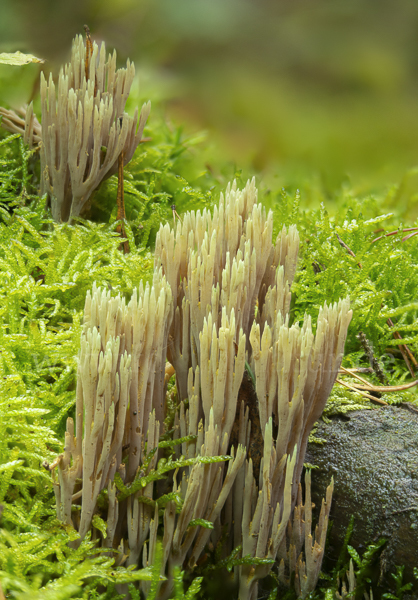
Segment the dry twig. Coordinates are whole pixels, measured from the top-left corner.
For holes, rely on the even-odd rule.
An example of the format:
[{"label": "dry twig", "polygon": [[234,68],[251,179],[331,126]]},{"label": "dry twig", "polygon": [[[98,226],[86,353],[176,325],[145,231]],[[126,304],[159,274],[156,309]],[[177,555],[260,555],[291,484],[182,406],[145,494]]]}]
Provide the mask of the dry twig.
[{"label": "dry twig", "polygon": [[374,396],[370,395],[372,393],[379,393],[379,394],[403,391],[411,388],[418,384],[418,380],[399,386],[375,386],[371,384],[365,379],[359,376],[351,370],[345,368],[341,366],[339,372],[350,376],[360,381],[366,385],[354,384],[349,384],[339,379],[335,380],[340,384],[352,390],[357,392],[375,402],[382,405],[387,405],[386,402]]},{"label": "dry twig", "polygon": [[[124,195],[124,172],[123,170],[124,152],[122,151],[119,156],[118,163],[118,179],[117,202],[117,220],[120,221],[116,229],[116,230],[121,236],[126,238],[126,233],[124,223],[126,216],[125,212]],[[128,240],[126,240],[121,244],[120,249],[123,249],[124,254],[129,253],[130,249]]]},{"label": "dry twig", "polygon": [[356,392],[363,396],[380,405],[384,405],[387,406],[387,403],[379,398],[376,397],[368,394],[357,387],[353,385],[351,385],[337,378],[336,382],[345,387],[346,387],[352,391]]},{"label": "dry twig", "polygon": [[[347,250],[347,251],[351,256],[355,258],[356,256],[355,254],[340,237],[337,232],[336,234],[337,238],[341,246]],[[360,269],[362,267],[361,263],[357,263]]]},{"label": "dry twig", "polygon": [[86,82],[89,78],[90,64],[90,60],[93,53],[93,45],[90,33],[89,27],[85,24],[84,27],[86,35],[86,45],[85,68],[85,72]]},{"label": "dry twig", "polygon": [[[415,232],[404,237],[401,241],[405,241],[411,237],[412,237],[418,233],[418,227],[415,227],[411,228],[407,228],[402,231],[405,232]],[[371,243],[375,243],[377,241],[386,237],[392,236],[397,234],[398,232],[399,234],[399,228],[398,230],[384,234],[372,240]],[[382,228],[381,230],[377,230],[379,231],[383,231]]]}]

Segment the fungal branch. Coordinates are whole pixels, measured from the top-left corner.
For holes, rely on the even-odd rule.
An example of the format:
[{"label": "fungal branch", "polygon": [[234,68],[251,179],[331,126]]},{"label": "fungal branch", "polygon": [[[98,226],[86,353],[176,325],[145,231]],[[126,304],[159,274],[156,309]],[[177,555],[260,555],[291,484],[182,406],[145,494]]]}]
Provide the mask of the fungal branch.
[{"label": "fungal branch", "polygon": [[[58,517],[78,529],[82,540],[98,515],[108,523],[102,547],[118,550],[130,566],[150,566],[155,556],[158,527],[163,524],[163,558],[160,574],[167,578],[158,585],[158,600],[171,597],[175,567],[192,568],[205,557],[207,545],[220,546],[224,558],[241,547],[234,569],[240,600],[256,600],[258,580],[267,575],[277,559],[280,579],[288,585],[293,577],[298,594],[304,599],[316,586],[322,559],[333,486],[329,487],[314,536],[311,532],[312,510],[309,473],[305,480],[305,499],[303,503],[300,481],[309,432],[321,414],[340,367],[347,330],[351,317],[348,300],[321,309],[314,335],[310,318],[301,323],[289,324],[291,285],[296,271],[299,237],[295,227],[286,228],[272,241],[272,216],[259,204],[254,179],[241,191],[232,183],[213,212],[188,212],[173,225],[162,225],[156,239],[153,287],[140,285],[129,302],[96,288],[87,296],[78,374],[76,420],[67,422],[66,446],[54,475]],[[166,373],[175,371],[178,405],[170,408],[166,393]],[[247,365],[255,376],[255,388],[245,373]],[[150,584],[144,581],[139,585],[146,596]],[[160,481],[171,471],[171,479]]]}]

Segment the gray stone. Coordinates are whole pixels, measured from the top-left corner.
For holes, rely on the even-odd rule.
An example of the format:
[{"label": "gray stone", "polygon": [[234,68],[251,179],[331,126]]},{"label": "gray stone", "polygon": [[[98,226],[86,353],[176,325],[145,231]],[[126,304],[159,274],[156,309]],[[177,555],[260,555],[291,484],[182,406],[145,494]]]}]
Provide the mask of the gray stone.
[{"label": "gray stone", "polygon": [[418,413],[404,408],[390,406],[372,410],[356,411],[340,417],[334,417],[328,425],[320,420],[316,436],[327,440],[324,445],[309,444],[306,461],[319,467],[312,472],[313,500],[318,507],[332,476],[334,477],[335,487],[331,512],[333,523],[327,555],[336,558],[352,514],[355,518],[354,531],[350,542],[361,554],[369,543],[385,537],[388,541],[380,559],[381,587],[393,587],[393,581],[389,574],[395,572],[395,565],[405,565],[404,582],[409,581],[415,583],[411,598],[418,598],[418,584],[413,575],[413,568],[418,566]]}]

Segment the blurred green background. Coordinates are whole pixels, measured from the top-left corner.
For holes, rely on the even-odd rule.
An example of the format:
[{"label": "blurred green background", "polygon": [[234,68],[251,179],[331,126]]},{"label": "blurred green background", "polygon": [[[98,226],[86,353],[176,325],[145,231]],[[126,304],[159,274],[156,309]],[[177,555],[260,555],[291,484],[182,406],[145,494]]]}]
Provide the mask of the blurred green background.
[{"label": "blurred green background", "polygon": [[[0,51],[25,51],[47,59],[46,70],[57,71],[59,64],[68,59],[72,39],[87,22],[96,41],[105,40],[109,49],[116,47],[120,65],[129,57],[135,61],[139,75],[141,100],[151,98],[175,123],[184,123],[186,132],[208,130],[208,161],[233,163],[246,173],[258,172],[266,186],[296,186],[307,177],[317,179],[324,189],[334,190],[348,181],[357,192],[380,190],[401,179],[403,173],[418,164],[418,2],[377,0],[73,0],[67,2],[53,0],[0,0]],[[3,105],[19,105],[36,92],[39,66],[30,65],[20,69],[4,67],[0,70],[0,99]],[[418,190],[418,176],[407,183]]]}]

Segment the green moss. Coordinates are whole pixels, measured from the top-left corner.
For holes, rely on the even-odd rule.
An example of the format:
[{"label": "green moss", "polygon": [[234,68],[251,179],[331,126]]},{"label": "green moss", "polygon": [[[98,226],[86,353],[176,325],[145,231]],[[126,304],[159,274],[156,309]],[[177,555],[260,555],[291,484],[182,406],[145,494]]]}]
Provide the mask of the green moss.
[{"label": "green moss", "polygon": [[[120,250],[120,236],[115,232],[117,177],[109,178],[93,196],[87,218],[71,226],[53,223],[43,198],[38,198],[39,176],[36,152],[29,152],[16,135],[0,140],[0,500],[3,506],[0,565],[3,587],[18,598],[30,593],[32,598],[117,598],[114,583],[132,580],[133,574],[124,569],[117,572],[107,558],[96,554],[93,542],[87,541],[76,553],[67,547],[73,533],[53,521],[55,499],[49,475],[41,465],[62,450],[65,419],[73,414],[75,399],[75,375],[84,299],[93,282],[129,296],[141,279],[149,279],[153,268],[152,247],[160,224],[173,219],[172,204],[178,212],[212,206],[225,173],[240,177],[241,173],[223,164],[206,165],[201,136],[186,137],[181,128],[169,126],[162,118],[151,118],[144,135],[150,140],[141,145],[125,172],[126,230],[131,252],[125,256]],[[302,239],[298,273],[293,288],[291,319],[300,322],[306,312],[316,318],[321,305],[349,295],[354,312],[343,362],[346,367],[369,367],[369,363],[357,337],[360,331],[364,332],[389,384],[398,386],[411,378],[392,331],[398,331],[418,357],[418,236],[406,238],[405,228],[418,223],[402,224],[395,201],[401,197],[402,183],[388,195],[359,197],[345,187],[329,198],[313,182],[301,181],[301,188],[310,192],[290,194],[277,188],[265,194],[266,203],[273,209],[276,234],[283,225],[297,224]],[[324,420],[350,411],[373,408],[369,400],[336,384],[323,413]],[[164,440],[170,448],[176,401],[175,390],[171,390]],[[387,403],[416,402],[416,392],[411,391],[381,396]],[[181,572],[175,575],[176,598],[191,598],[198,593],[199,581],[184,595]],[[384,232],[375,232],[382,227],[398,234],[372,241]],[[375,385],[380,385],[374,373],[365,376]],[[355,253],[354,257],[340,244],[338,237]],[[105,594],[99,591],[104,581],[110,586]],[[320,208],[307,208],[313,197]],[[312,430],[311,441],[323,443]],[[326,587],[314,597],[325,597]],[[215,569],[220,555],[210,565]],[[233,557],[227,564],[234,567]],[[104,524],[97,518],[99,529]]]}]

